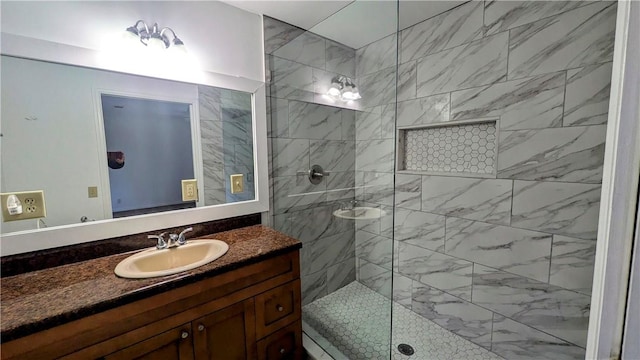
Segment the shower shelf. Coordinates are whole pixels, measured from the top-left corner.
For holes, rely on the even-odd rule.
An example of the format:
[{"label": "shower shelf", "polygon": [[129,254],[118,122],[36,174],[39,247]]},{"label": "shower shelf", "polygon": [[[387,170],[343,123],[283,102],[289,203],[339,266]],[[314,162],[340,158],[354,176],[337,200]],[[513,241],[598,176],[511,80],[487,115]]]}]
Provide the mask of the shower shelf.
[{"label": "shower shelf", "polygon": [[438,175],[449,175],[475,177],[495,177],[496,171],[497,139],[497,119],[483,119],[460,122],[451,122],[399,128],[398,133],[398,151],[397,172],[402,173],[408,173]]}]

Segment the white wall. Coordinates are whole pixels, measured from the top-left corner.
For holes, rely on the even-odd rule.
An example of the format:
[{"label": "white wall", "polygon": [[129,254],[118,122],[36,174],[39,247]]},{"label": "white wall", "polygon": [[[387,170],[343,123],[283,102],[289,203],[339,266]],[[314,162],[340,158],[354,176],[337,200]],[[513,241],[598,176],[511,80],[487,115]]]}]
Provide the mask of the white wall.
[{"label": "white wall", "polygon": [[203,70],[260,81],[264,82],[264,72],[262,46],[262,21],[259,15],[253,14],[220,2],[212,1],[50,1],[4,1],[0,3],[0,27],[3,33],[18,35],[96,50],[101,50],[115,37],[121,36],[125,29],[140,19],[152,24],[156,22],[162,27],[171,27],[184,42],[190,54],[198,60]]},{"label": "white wall", "polygon": [[[1,75],[0,87],[2,103],[1,115],[2,123],[2,172],[1,187],[2,191],[44,190],[47,209],[46,223],[50,226],[78,223],[81,216],[98,220],[110,217],[110,211],[105,211],[106,192],[100,178],[100,162],[107,149],[99,149],[98,117],[100,109],[96,103],[98,92],[135,94],[141,97],[168,99],[194,104],[197,100],[197,87],[193,85],[35,61],[3,57],[0,65]],[[36,228],[35,220],[1,223],[3,233]],[[88,198],[87,191],[88,186],[99,186],[99,198]],[[25,120],[34,117],[38,120]]]}]

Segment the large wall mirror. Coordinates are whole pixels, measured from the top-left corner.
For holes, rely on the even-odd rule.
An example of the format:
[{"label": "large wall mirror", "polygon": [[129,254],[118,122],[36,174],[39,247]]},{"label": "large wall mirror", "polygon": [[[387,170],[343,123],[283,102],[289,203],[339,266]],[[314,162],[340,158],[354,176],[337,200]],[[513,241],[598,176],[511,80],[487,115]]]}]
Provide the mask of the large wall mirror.
[{"label": "large wall mirror", "polygon": [[[4,213],[0,229],[2,236],[2,255],[6,255],[168,227],[263,211],[267,210],[266,161],[261,161],[260,154],[266,156],[266,122],[264,118],[264,85],[251,92],[199,83],[175,81],[61,63],[29,59],[12,55],[1,55],[0,76],[2,133],[0,154],[2,158],[0,189],[2,193],[43,191],[47,216],[14,221]],[[231,184],[236,183],[240,180],[240,191]]]}]

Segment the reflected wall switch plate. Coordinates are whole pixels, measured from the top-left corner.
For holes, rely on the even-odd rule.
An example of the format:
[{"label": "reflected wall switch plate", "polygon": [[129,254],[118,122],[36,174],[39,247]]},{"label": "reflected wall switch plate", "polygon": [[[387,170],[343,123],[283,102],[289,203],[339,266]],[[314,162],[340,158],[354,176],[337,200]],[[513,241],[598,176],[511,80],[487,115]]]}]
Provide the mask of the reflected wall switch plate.
[{"label": "reflected wall switch plate", "polygon": [[182,200],[185,201],[197,201],[198,199],[197,179],[187,179],[181,181],[182,193]]},{"label": "reflected wall switch plate", "polygon": [[97,186],[92,186],[88,187],[88,197],[91,198],[97,198],[98,196],[98,190]]},{"label": "reflected wall switch plate", "polygon": [[231,193],[233,194],[242,193],[244,188],[243,174],[232,174],[234,175],[230,175],[231,187]]},{"label": "reflected wall switch plate", "polygon": [[[37,191],[20,192],[8,193],[4,193],[0,194],[0,206],[2,209],[2,217],[4,222],[38,218],[46,217],[46,209],[44,199],[44,192],[41,190]],[[11,195],[15,195],[19,200],[22,206],[22,212],[19,214],[11,215],[7,206],[7,200]]]}]

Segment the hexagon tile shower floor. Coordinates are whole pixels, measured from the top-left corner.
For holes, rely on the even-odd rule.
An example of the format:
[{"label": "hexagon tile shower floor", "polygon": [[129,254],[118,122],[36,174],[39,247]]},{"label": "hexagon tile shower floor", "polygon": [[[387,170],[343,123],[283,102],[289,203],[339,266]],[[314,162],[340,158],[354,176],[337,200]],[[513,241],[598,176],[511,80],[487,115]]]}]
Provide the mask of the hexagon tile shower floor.
[{"label": "hexagon tile shower floor", "polygon": [[[390,300],[358,282],[354,282],[334,292],[303,307],[303,320],[341,352],[341,354],[330,354],[337,359],[362,360],[389,359],[388,327],[382,325],[389,324],[390,310]],[[441,327],[435,323],[422,317],[393,301],[393,360],[433,360],[437,359],[476,360],[503,360],[499,356]],[[410,344],[416,352],[410,356],[401,354],[397,348],[400,343]]]}]

